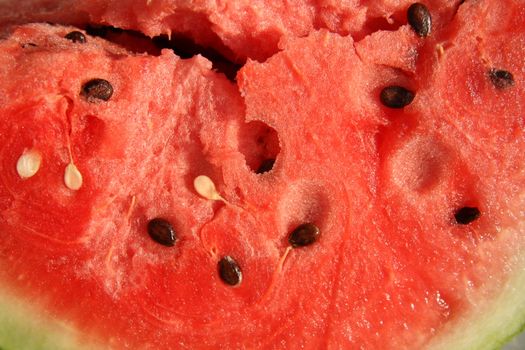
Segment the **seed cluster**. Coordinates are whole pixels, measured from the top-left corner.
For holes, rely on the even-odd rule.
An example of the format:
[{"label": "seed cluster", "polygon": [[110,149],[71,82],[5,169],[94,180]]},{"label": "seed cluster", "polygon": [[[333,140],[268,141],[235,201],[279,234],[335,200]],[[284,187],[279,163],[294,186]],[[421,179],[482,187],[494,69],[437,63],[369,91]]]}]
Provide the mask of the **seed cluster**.
[{"label": "seed cluster", "polygon": [[[391,85],[383,88],[380,93],[380,100],[383,105],[389,108],[396,109],[401,109],[411,104],[415,97],[415,92],[403,86],[395,85]],[[407,18],[408,22],[416,34],[421,37],[428,37],[431,33],[432,21],[430,12],[424,4],[420,3],[414,3],[407,9]]]},{"label": "seed cluster", "polygon": [[[411,104],[416,96],[415,92],[405,87],[398,85],[390,85],[383,88],[380,93],[380,101],[384,106],[394,109],[401,109]],[[416,34],[423,38],[429,36],[432,31],[432,18],[429,10],[424,4],[414,3],[407,9],[407,16],[408,22]],[[177,241],[177,235],[171,222],[163,218],[153,218],[147,224],[147,233],[153,241],[166,247],[173,247]],[[306,247],[315,243],[320,239],[321,231],[317,224],[307,222],[299,225],[288,234],[287,241],[289,245],[288,249]],[[81,88],[80,95],[91,103],[110,100],[114,92],[112,84],[107,79],[95,78],[84,83]],[[220,278],[224,283],[230,286],[240,286],[244,275],[239,264],[231,255],[225,255],[217,263],[217,271]],[[32,149],[23,153],[18,160],[16,168],[20,178],[27,179],[35,175],[40,168],[42,161],[42,155],[36,150]],[[195,191],[204,198],[210,200],[221,200],[227,203],[219,194],[212,180],[207,176],[202,175],[195,178],[194,185]],[[513,86],[515,82],[512,73],[501,69],[493,68],[488,71],[488,77],[495,88],[499,90],[507,89]],[[455,222],[460,225],[469,225],[481,216],[480,210],[476,207],[465,206],[458,209],[454,214]],[[78,190],[82,185],[83,177],[76,165],[71,162],[65,169],[64,180],[66,186],[72,190]],[[66,34],[64,38],[78,44],[83,44],[87,42],[86,35],[78,30]],[[273,170],[276,158],[263,159],[256,172],[258,174],[262,174]],[[30,42],[27,46],[37,46]]]}]

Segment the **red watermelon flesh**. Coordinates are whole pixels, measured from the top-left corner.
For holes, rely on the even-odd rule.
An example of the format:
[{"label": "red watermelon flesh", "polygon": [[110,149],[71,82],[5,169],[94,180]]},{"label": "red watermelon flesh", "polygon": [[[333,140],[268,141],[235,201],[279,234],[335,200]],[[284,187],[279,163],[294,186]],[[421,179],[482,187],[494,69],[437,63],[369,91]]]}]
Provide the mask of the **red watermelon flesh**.
[{"label": "red watermelon flesh", "polygon": [[[418,348],[439,345],[454,327],[467,327],[524,264],[520,259],[524,173],[523,101],[523,5],[516,0],[502,10],[496,1],[465,2],[451,23],[422,40],[405,25],[392,32],[378,32],[358,42],[321,29],[305,37],[284,39],[281,51],[263,64],[250,60],[238,76],[239,88],[211,69],[211,63],[200,57],[182,60],[166,49],[159,57],[132,54],[101,39],[87,37],[87,44],[73,43],[63,37],[74,28],[44,25],[21,26],[0,43],[0,71],[10,79],[0,86],[0,148],[0,231],[4,233],[0,246],[1,284],[27,300],[37,300],[49,319],[65,320],[87,341],[114,348],[274,348]],[[416,91],[416,99],[402,110],[387,109],[378,99],[381,89],[395,83]],[[170,249],[153,242],[147,234],[147,221],[160,216],[173,222],[179,240]],[[311,246],[290,250],[287,238],[291,230],[303,222],[314,222],[321,230],[320,240]],[[217,262],[225,254],[237,259],[244,277],[238,288],[225,285],[217,274]],[[83,84],[96,77],[110,81],[115,92],[108,101],[89,102],[81,93]],[[19,156],[33,148],[42,154],[42,166],[32,178],[22,180],[15,169]],[[200,174],[212,179],[224,201],[207,200],[196,193],[192,181]],[[73,160],[85,180],[78,191],[69,190],[63,182],[65,167]],[[468,225],[457,225],[453,214],[464,205],[480,208],[481,217]],[[496,67],[513,73],[514,85],[497,89],[487,73]],[[277,159],[269,172],[254,173],[266,159]],[[382,57],[376,53],[381,44],[388,49]]]},{"label": "red watermelon flesh", "polygon": [[[162,34],[182,34],[191,36],[194,41],[200,45],[214,47],[230,59],[237,62],[242,62],[247,58],[263,61],[279,50],[279,42],[289,37],[305,36],[315,29],[325,29],[344,35],[350,34],[360,38],[380,29],[395,29],[406,22],[406,11],[413,1],[405,0],[357,1],[309,0],[293,1],[247,1],[243,0],[225,1],[147,0],[142,1],[128,0],[82,0],[73,2],[66,0],[26,0],[21,2],[8,1],[0,2],[0,24],[26,23],[32,21],[41,21],[81,25],[89,23],[106,24],[121,28],[136,30],[152,37]],[[434,25],[437,29],[450,21],[461,0],[440,0],[427,3],[433,15]]]}]

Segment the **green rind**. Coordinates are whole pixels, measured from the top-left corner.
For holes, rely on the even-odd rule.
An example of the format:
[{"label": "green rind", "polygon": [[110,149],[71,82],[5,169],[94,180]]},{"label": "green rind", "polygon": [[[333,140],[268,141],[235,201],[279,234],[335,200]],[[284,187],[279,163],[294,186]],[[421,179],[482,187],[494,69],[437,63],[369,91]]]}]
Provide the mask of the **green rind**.
[{"label": "green rind", "polygon": [[27,305],[12,294],[2,291],[0,294],[0,350],[73,350],[94,349],[98,347],[82,344],[73,328],[54,320],[49,316],[46,317],[44,313],[35,306],[31,306]]},{"label": "green rind", "polygon": [[[523,288],[525,284],[525,256],[517,241],[518,246],[513,257],[513,261],[509,262],[515,272],[511,275],[501,291],[491,303],[482,302],[470,312],[459,319],[449,323],[441,330],[440,335],[434,338],[429,344],[428,349],[435,350],[485,350],[500,349],[517,335],[525,329],[525,292]],[[525,223],[520,223],[519,227],[511,234],[510,230],[501,233],[518,238],[525,231]]]},{"label": "green rind", "polygon": [[444,331],[446,334],[437,338],[431,343],[429,348],[433,350],[469,349],[484,350],[500,349],[515,336],[525,329],[525,293],[519,288],[525,285],[525,268],[508,282],[504,290],[493,304],[487,307],[485,307],[464,320],[448,326]]},{"label": "green rind", "polygon": [[[482,302],[468,314],[446,325],[426,348],[433,350],[485,350],[500,349],[516,335],[525,329],[525,293],[522,288],[525,284],[525,255],[519,251],[514,257],[513,265],[516,271],[509,279],[498,296],[490,303]],[[76,331],[73,326],[60,322],[35,305],[4,290],[0,294],[0,350],[82,350],[111,348],[109,344],[86,343],[87,336]],[[525,228],[520,232],[525,232]]]},{"label": "green rind", "polygon": [[[525,293],[521,288],[525,283],[525,268],[521,268],[509,281],[495,302],[474,312],[464,319],[451,324],[436,338],[429,344],[428,348],[434,350],[464,350],[468,349],[484,350],[499,349],[515,336],[525,329]],[[74,328],[45,316],[36,307],[26,305],[11,294],[4,293],[0,295],[0,350],[77,350],[100,349],[106,347],[101,344],[87,344],[80,339]]]}]

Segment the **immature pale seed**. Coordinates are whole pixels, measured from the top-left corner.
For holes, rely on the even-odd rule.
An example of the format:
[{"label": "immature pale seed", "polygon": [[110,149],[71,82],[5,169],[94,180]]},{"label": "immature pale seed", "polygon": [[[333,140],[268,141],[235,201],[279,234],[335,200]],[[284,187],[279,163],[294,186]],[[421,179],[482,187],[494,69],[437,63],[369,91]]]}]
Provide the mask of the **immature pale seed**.
[{"label": "immature pale seed", "polygon": [[320,229],[315,225],[311,223],[305,223],[300,225],[289,234],[288,240],[291,246],[295,248],[307,246],[317,241],[320,234]]},{"label": "immature pale seed", "polygon": [[66,186],[67,187],[72,190],[79,190],[82,186],[83,182],[83,178],[82,175],[74,163],[69,163],[66,168],[65,170],[64,177],[64,182]]},{"label": "immature pale seed", "polygon": [[479,218],[481,213],[480,212],[478,208],[474,207],[463,207],[456,211],[455,215],[455,219],[458,224],[465,225],[469,224]]},{"label": "immature pale seed", "polygon": [[22,179],[26,179],[31,177],[35,175],[38,171],[40,167],[42,159],[41,154],[36,150],[32,149],[28,151],[25,151],[19,158],[16,165],[16,169],[18,174]]},{"label": "immature pale seed", "polygon": [[89,101],[87,102],[96,102],[96,100],[100,100],[107,101],[112,97],[113,93],[113,88],[111,84],[107,80],[101,79],[92,79],[84,84],[81,91],[81,95]]},{"label": "immature pale seed", "polygon": [[390,86],[386,87],[381,91],[380,95],[380,99],[383,105],[390,108],[400,109],[408,105],[414,100],[415,94],[411,91],[403,87],[393,85],[395,86]]},{"label": "immature pale seed", "polygon": [[210,200],[222,200],[222,198],[217,191],[214,183],[209,177],[204,175],[199,175],[194,180],[194,187],[197,193],[203,197]]},{"label": "immature pale seed", "polygon": [[82,32],[78,31],[73,31],[65,35],[65,38],[75,43],[86,43],[86,38],[84,34]]},{"label": "immature pale seed", "polygon": [[170,247],[174,245],[176,241],[176,235],[173,227],[170,222],[164,219],[160,218],[156,218],[149,221],[147,226],[147,230],[150,237],[156,242],[160,244],[165,246]]},{"label": "immature pale seed", "polygon": [[242,281],[242,272],[237,262],[233,258],[229,256],[224,256],[218,263],[218,272],[221,279],[227,284],[231,286],[235,286],[239,285]]},{"label": "immature pale seed", "polygon": [[421,37],[427,37],[431,32],[431,28],[432,24],[431,15],[427,7],[420,3],[414,3],[408,8],[407,15],[408,22],[411,26],[417,35]]},{"label": "immature pale seed", "polygon": [[489,71],[489,77],[491,81],[496,88],[501,90],[504,89],[508,88],[514,85],[514,78],[511,72],[499,69],[492,69],[490,70]]}]

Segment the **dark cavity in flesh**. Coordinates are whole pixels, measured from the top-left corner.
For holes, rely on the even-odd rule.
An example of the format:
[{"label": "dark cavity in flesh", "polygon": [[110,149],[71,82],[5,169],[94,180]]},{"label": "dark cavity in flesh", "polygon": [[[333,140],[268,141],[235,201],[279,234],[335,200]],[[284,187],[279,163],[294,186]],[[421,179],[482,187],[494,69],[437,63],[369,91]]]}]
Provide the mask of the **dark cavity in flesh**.
[{"label": "dark cavity in flesh", "polygon": [[457,224],[463,225],[467,225],[476,220],[480,217],[480,212],[478,208],[474,207],[462,207],[455,212],[454,216]]},{"label": "dark cavity in flesh", "polygon": [[497,89],[502,90],[510,87],[514,85],[514,79],[513,74],[505,70],[497,69],[491,69],[488,74],[490,79],[492,83]]},{"label": "dark cavity in flesh", "polygon": [[272,170],[275,162],[276,160],[272,158],[270,159],[264,159],[259,167],[256,171],[257,174],[260,174],[268,172]]},{"label": "dark cavity in flesh", "polygon": [[[211,61],[213,69],[218,72],[223,73],[230,81],[235,81],[237,73],[242,66],[244,62],[235,62],[227,58],[215,49],[208,47],[204,47],[195,43],[191,38],[175,33],[169,39],[167,35],[162,35],[151,38],[138,31],[126,30],[110,26],[95,26],[91,25],[86,27],[86,33],[92,36],[103,38],[124,47],[130,51],[143,53],[144,52],[153,55],[160,55],[161,49],[171,49],[176,54],[183,59],[189,59],[199,54]],[[141,46],[143,49],[137,51]]]}]

